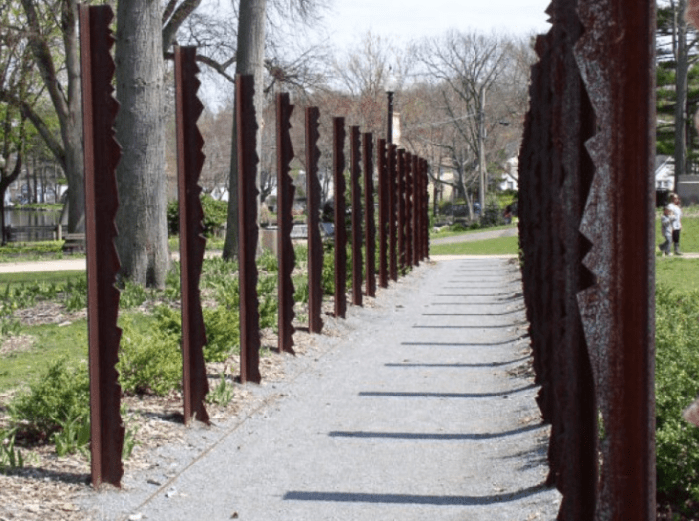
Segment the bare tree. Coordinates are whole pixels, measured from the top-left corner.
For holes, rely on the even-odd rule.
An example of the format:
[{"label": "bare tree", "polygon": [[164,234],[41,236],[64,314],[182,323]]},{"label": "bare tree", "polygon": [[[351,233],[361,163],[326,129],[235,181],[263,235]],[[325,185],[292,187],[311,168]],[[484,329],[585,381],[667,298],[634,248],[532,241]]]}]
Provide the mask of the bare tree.
[{"label": "bare tree", "polygon": [[503,71],[506,63],[505,55],[506,41],[496,35],[488,36],[476,33],[461,33],[452,31],[440,38],[426,39],[415,48],[416,58],[424,69],[423,77],[429,82],[442,83],[448,88],[441,88],[442,111],[465,147],[465,152],[477,158],[477,169],[479,176],[479,197],[481,208],[485,206],[485,197],[487,181],[486,160],[486,110],[491,104],[487,105],[487,95]]}]

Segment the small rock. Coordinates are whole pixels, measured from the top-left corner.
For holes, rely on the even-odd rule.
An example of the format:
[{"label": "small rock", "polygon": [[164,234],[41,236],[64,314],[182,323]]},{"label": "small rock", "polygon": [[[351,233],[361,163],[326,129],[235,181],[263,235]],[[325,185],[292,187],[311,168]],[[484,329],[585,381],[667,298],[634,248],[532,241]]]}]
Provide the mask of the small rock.
[{"label": "small rock", "polygon": [[129,516],[128,519],[130,521],[139,521],[145,519],[145,516],[141,513],[137,513]]}]

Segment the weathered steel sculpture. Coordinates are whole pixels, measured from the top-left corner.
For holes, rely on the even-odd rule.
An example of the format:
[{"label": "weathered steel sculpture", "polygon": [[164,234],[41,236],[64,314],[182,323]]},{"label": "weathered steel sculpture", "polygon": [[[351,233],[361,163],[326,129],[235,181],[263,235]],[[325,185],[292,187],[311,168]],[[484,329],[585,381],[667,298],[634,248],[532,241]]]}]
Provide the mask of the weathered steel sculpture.
[{"label": "weathered steel sculpture", "polygon": [[[532,69],[531,101],[520,158],[520,241],[523,253],[523,283],[538,382],[542,385],[539,402],[544,418],[552,424],[549,458],[551,469],[550,479],[563,494],[559,520],[655,519],[653,377],[653,157],[654,146],[653,39],[654,1],[591,0],[587,2],[555,0],[549,9],[554,24],[550,32],[536,41],[540,62]],[[599,417],[605,437],[597,439]]]},{"label": "weathered steel sculpture", "polygon": [[376,242],[376,232],[374,206],[373,169],[373,142],[371,133],[364,133],[362,136],[362,150],[364,181],[364,216],[365,240],[366,260],[365,264],[366,292],[367,296],[374,297],[376,292],[376,285],[375,266],[376,258],[375,254]]},{"label": "weathered steel sculpture", "polygon": [[193,418],[209,424],[209,418],[205,405],[205,399],[209,390],[203,348],[206,343],[206,336],[199,291],[199,284],[204,257],[206,240],[203,236],[203,211],[200,198],[201,188],[198,183],[205,157],[202,151],[204,142],[196,123],[204,108],[197,95],[200,83],[196,76],[199,70],[196,64],[196,47],[183,47],[175,46],[176,115],[177,137],[179,207],[181,299],[183,375],[184,421],[188,424]]},{"label": "weathered steel sculpture", "polygon": [[117,326],[120,292],[115,286],[116,277],[121,265],[113,242],[117,234],[115,218],[118,207],[116,169],[122,151],[115,139],[114,124],[119,107],[112,95],[115,66],[109,51],[115,41],[109,26],[114,16],[110,6],[80,6],[79,10],[81,41],[81,62],[85,179],[85,224],[87,251],[88,320],[90,397],[91,441],[91,473],[93,486],[98,489],[104,481],[120,488],[123,474],[122,451],[124,440],[124,427],[120,413],[121,389],[116,368],[122,331]]},{"label": "weathered steel sculpture", "polygon": [[309,315],[309,332],[314,333],[321,333],[323,325],[321,317],[323,292],[322,287],[323,247],[319,226],[319,218],[321,194],[321,189],[318,177],[318,164],[320,153],[317,145],[319,138],[319,124],[320,114],[317,107],[308,107],[305,114],[306,136],[307,200],[308,254]]},{"label": "weathered steel sculpture", "polygon": [[346,290],[347,264],[347,237],[345,220],[346,216],[345,190],[346,186],[344,175],[345,164],[344,147],[345,136],[344,119],[336,116],[333,120],[333,159],[334,193],[335,265],[335,316],[345,318],[347,305]]},{"label": "weathered steel sculpture", "polygon": [[258,240],[257,209],[257,199],[259,194],[255,183],[258,158],[256,151],[256,135],[257,125],[253,100],[254,94],[254,78],[249,75],[237,75],[236,80],[236,108],[238,167],[239,268],[240,300],[240,310],[241,382],[260,382],[259,362],[260,336],[259,304],[257,290],[258,271],[255,260]]},{"label": "weathered steel sculpture", "polygon": [[352,228],[351,232],[352,256],[352,304],[358,306],[362,306],[363,301],[362,296],[362,266],[363,262],[362,253],[362,203],[360,179],[361,174],[360,167],[361,154],[360,133],[358,126],[350,126],[350,170],[351,192],[352,211],[351,218]]},{"label": "weathered steel sculpture", "polygon": [[293,224],[293,217],[292,213],[295,189],[290,174],[290,164],[294,155],[291,139],[289,134],[291,126],[290,119],[294,108],[290,103],[288,93],[279,93],[276,98],[277,120],[276,134],[277,150],[277,209],[278,229],[277,233],[279,266],[278,271],[278,353],[286,352],[294,354],[293,346],[294,290],[292,276],[295,260],[295,255],[291,235]]}]

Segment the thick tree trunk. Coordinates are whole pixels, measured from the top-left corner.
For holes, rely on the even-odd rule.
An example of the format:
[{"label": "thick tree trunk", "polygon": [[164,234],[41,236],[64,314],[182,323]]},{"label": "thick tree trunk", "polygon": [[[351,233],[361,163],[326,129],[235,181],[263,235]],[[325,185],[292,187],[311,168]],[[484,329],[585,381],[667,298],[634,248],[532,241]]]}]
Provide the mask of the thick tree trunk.
[{"label": "thick tree trunk", "polygon": [[116,242],[124,276],[140,284],[164,288],[169,262],[166,211],[167,204],[165,158],[164,113],[164,69],[162,45],[162,19],[161,6],[159,0],[121,0],[118,4],[118,22],[115,58],[116,64],[117,98],[121,105],[116,124],[117,138],[123,149],[123,154],[117,170],[117,177],[120,205],[117,217],[118,236]]},{"label": "thick tree trunk", "polygon": [[[262,82],[263,84],[266,11],[266,0],[240,0],[236,66],[236,74],[243,74],[254,75],[255,87],[255,108],[258,121],[257,142],[259,157],[260,151],[261,116],[263,105]],[[229,182],[229,195],[226,236],[224,245],[223,258],[230,259],[237,257],[238,246],[237,159],[236,141],[237,137],[236,119],[234,115],[233,122],[231,160]]]}]

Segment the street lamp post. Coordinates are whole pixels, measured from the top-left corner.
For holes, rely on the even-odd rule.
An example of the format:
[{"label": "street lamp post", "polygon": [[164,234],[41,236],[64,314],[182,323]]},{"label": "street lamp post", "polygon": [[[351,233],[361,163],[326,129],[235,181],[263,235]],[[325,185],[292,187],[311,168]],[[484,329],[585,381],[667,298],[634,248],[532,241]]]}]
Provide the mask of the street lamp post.
[{"label": "street lamp post", "polygon": [[393,104],[396,80],[389,68],[388,80],[386,81],[385,88],[387,95],[387,135],[386,137],[387,145],[393,144],[393,115],[394,109]]}]

